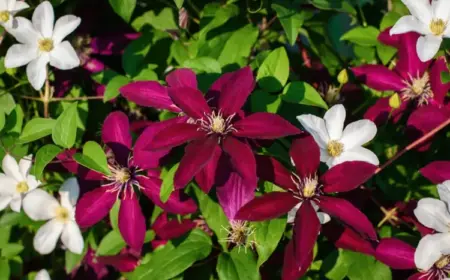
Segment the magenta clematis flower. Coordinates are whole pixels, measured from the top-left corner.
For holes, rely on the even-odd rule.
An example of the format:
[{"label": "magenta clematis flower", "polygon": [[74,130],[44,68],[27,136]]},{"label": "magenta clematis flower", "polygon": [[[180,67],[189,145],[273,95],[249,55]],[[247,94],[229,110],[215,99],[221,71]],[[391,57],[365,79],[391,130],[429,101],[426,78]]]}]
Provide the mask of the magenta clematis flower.
[{"label": "magenta clematis flower", "polygon": [[130,84],[120,89],[121,93],[129,99],[139,104],[184,113],[183,121],[171,125],[159,132],[147,148],[154,150],[172,148],[188,142],[184,156],[175,175],[174,184],[176,189],[184,188],[195,175],[204,192],[208,192],[215,182],[218,164],[222,154],[228,157],[232,167],[249,185],[256,186],[257,181],[254,155],[247,139],[274,139],[300,133],[300,130],[276,114],[266,113],[256,113],[245,116],[241,109],[255,85],[253,74],[249,66],[233,72],[224,74],[213,84],[205,98],[197,88],[196,74],[187,69],[179,69],[167,77],[169,87],[165,88],[155,82],[138,82]]},{"label": "magenta clematis flower", "polygon": [[[136,192],[137,189],[160,207],[172,213],[187,214],[195,212],[197,208],[193,200],[185,197],[180,191],[172,193],[167,202],[163,203],[159,197],[161,182],[157,168],[159,159],[167,154],[168,150],[162,150],[153,153],[141,150],[143,146],[157,134],[164,124],[151,125],[145,129],[141,136],[136,142],[132,152],[132,139],[129,130],[129,124],[127,116],[120,112],[113,112],[105,120],[102,131],[103,142],[109,147],[111,156],[108,166],[111,172],[109,176],[97,174],[101,179],[100,186],[84,194],[76,206],[76,222],[82,227],[90,227],[104,218],[113,206],[117,199],[121,200],[119,214],[119,229],[126,243],[132,248],[139,251],[143,245],[146,227],[145,220],[140,207]],[[94,177],[90,171],[90,178]]]},{"label": "magenta clematis flower", "polygon": [[241,208],[236,215],[236,219],[242,220],[259,221],[275,218],[289,212],[293,209],[298,207],[294,221],[294,235],[285,252],[285,263],[283,269],[283,279],[298,279],[307,269],[312,261],[312,251],[320,230],[322,222],[327,222],[324,213],[316,212],[317,208],[329,215],[340,220],[348,226],[375,241],[377,237],[375,230],[366,216],[348,201],[329,195],[335,192],[343,192],[353,190],[372,176],[377,167],[369,163],[356,161],[346,162],[335,166],[319,177],[317,173],[320,162],[320,150],[312,136],[308,135],[294,141],[291,147],[290,154],[296,169],[296,173],[291,173],[277,161],[272,158],[264,156],[258,157],[258,176],[262,179],[273,182],[288,192],[271,192],[250,201]]},{"label": "magenta clematis flower", "polygon": [[443,84],[441,81],[441,72],[448,71],[446,64],[445,58],[441,57],[431,61],[423,62],[418,58],[415,48],[419,35],[411,32],[400,35],[389,36],[389,28],[381,33],[378,39],[385,44],[398,48],[398,61],[395,68],[391,70],[384,66],[380,65],[365,65],[351,68],[356,77],[362,81],[371,88],[381,91],[394,91],[398,93],[403,101],[400,107],[394,110],[389,106],[389,97],[380,98],[365,114],[365,118],[369,119],[375,122],[379,125],[385,122],[391,114],[394,122],[399,120],[409,107],[414,109],[408,120],[408,126],[414,128],[422,134],[426,133],[436,127],[450,116],[450,111],[445,99],[446,94],[450,88],[450,84]]},{"label": "magenta clematis flower", "polygon": [[151,241],[152,247],[155,249],[160,246],[165,245],[169,240],[180,237],[191,230],[196,227],[197,224],[189,219],[184,219],[180,221],[176,219],[172,220],[169,220],[167,213],[164,212],[158,216],[152,226],[152,228],[155,232],[156,235],[154,240]]}]

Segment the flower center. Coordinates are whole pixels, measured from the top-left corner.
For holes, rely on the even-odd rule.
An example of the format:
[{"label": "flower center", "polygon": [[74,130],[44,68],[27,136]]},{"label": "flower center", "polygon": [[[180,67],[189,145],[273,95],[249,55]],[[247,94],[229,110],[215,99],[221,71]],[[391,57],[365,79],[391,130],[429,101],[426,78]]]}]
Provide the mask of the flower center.
[{"label": "flower center", "polygon": [[430,24],[429,27],[432,34],[436,36],[440,36],[445,32],[447,25],[448,22],[441,19],[433,19]]},{"label": "flower center", "polygon": [[54,47],[53,40],[49,38],[46,38],[39,40],[38,43],[39,50],[43,52],[48,52],[52,51]]},{"label": "flower center", "polygon": [[309,198],[310,198],[315,195],[317,186],[317,180],[312,178],[308,178],[306,179],[305,179],[303,187],[303,193],[304,197]]},{"label": "flower center", "polygon": [[199,130],[205,131],[208,134],[216,134],[225,135],[231,132],[236,130],[231,123],[233,118],[235,115],[234,113],[226,118],[222,115],[221,111],[216,112],[214,111],[210,114],[205,114],[205,118],[198,119],[196,121],[200,126]]},{"label": "flower center", "polygon": [[0,11],[0,21],[3,22],[7,22],[10,18],[10,13],[7,11]]},{"label": "flower center", "polygon": [[61,222],[66,222],[70,219],[70,215],[68,210],[64,207],[58,206],[55,211],[56,215],[56,219]]},{"label": "flower center", "polygon": [[29,188],[28,184],[26,183],[28,182],[23,181],[21,182],[19,182],[16,186],[16,191],[19,193],[24,193],[28,192]]},{"label": "flower center", "polygon": [[314,177],[309,177],[301,179],[297,174],[293,173],[291,177],[291,178],[293,182],[296,186],[298,190],[298,194],[294,194],[294,196],[301,200],[305,200],[312,199],[318,195],[320,195],[320,187],[318,183],[318,179],[316,175],[312,176]]},{"label": "flower center", "polygon": [[114,176],[116,181],[122,183],[122,184],[127,182],[131,177],[130,170],[127,168],[122,168],[115,171]]},{"label": "flower center", "polygon": [[328,142],[327,149],[329,155],[333,157],[336,157],[341,155],[344,149],[344,145],[341,143],[335,140],[332,140]]},{"label": "flower center", "polygon": [[255,233],[255,228],[252,226],[246,221],[237,220],[233,220],[230,222],[231,228],[225,230],[228,232],[228,236],[225,241],[234,244],[239,247],[246,247],[248,242],[250,241],[250,245],[251,244],[256,242],[253,240],[249,240],[251,236]]},{"label": "flower center", "polygon": [[419,106],[424,104],[428,104],[428,100],[434,97],[433,92],[431,88],[429,75],[426,71],[422,77],[413,78],[410,74],[410,81],[403,81],[406,86],[402,91],[402,98],[405,100],[410,100],[414,99],[417,100]]},{"label": "flower center", "polygon": [[445,255],[441,257],[435,264],[435,265],[438,269],[442,269],[447,266],[450,262],[450,255]]}]

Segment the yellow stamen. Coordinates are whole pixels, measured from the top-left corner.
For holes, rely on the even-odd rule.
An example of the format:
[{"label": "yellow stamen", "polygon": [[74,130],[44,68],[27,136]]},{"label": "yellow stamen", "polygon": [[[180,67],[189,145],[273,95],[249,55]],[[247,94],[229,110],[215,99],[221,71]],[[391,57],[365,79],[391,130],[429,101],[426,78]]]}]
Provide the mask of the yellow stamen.
[{"label": "yellow stamen", "polygon": [[123,168],[119,170],[118,170],[116,174],[115,175],[116,181],[120,182],[121,183],[126,183],[130,178],[131,177],[130,172],[128,168]]},{"label": "yellow stamen", "polygon": [[450,255],[445,255],[441,257],[435,264],[435,266],[439,269],[441,269],[447,266],[450,262]]},{"label": "yellow stamen", "polygon": [[317,180],[311,179],[306,179],[304,183],[303,191],[303,195],[305,198],[309,198],[313,196],[316,192],[317,182]]},{"label": "yellow stamen", "polygon": [[8,22],[10,18],[10,13],[7,11],[0,11],[0,21],[6,23],[4,22]]},{"label": "yellow stamen", "polygon": [[212,117],[211,130],[216,133],[223,133],[226,127],[226,125],[225,121],[221,115],[217,115]]},{"label": "yellow stamen", "polygon": [[70,217],[69,212],[66,208],[59,206],[61,207],[56,208],[55,213],[56,211],[56,219],[61,222],[65,222],[69,220]]},{"label": "yellow stamen", "polygon": [[28,192],[29,188],[28,184],[26,183],[28,182],[23,181],[21,182],[19,182],[16,186],[16,191],[19,193],[24,193]]},{"label": "yellow stamen", "polygon": [[335,140],[332,140],[328,143],[327,148],[328,154],[333,157],[337,157],[337,156],[341,155],[344,149],[344,145],[341,143]]},{"label": "yellow stamen", "polygon": [[447,25],[448,22],[441,19],[433,19],[430,24],[429,27],[432,34],[436,36],[440,36],[445,32]]},{"label": "yellow stamen", "polygon": [[40,51],[44,52],[48,52],[52,51],[54,47],[53,40],[49,38],[45,38],[40,40],[39,40],[38,44],[39,48]]}]

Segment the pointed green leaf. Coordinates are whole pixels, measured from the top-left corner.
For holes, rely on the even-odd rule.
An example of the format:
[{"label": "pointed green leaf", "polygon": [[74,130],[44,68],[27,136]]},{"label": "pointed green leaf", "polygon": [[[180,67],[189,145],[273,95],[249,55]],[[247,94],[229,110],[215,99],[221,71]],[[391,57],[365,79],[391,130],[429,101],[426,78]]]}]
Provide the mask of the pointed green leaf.
[{"label": "pointed green leaf", "polygon": [[109,0],[109,2],[115,12],[121,17],[128,23],[130,20],[136,5],[136,0]]},{"label": "pointed green leaf", "polygon": [[129,83],[130,79],[124,76],[117,76],[108,82],[108,83],[106,87],[104,96],[103,101],[106,102],[111,100],[115,98],[120,94],[119,89],[123,86]]},{"label": "pointed green leaf", "polygon": [[243,253],[243,249],[239,252],[239,248],[235,248],[229,253],[223,253],[219,256],[216,269],[220,280],[237,279],[256,280],[261,279],[259,271],[257,267],[255,257],[252,250]]},{"label": "pointed green leaf", "polygon": [[325,102],[320,95],[312,86],[305,82],[300,82],[296,81],[289,84],[284,88],[282,95],[282,99],[287,102],[306,105],[315,106],[326,109],[328,109],[328,105]]},{"label": "pointed green leaf", "polygon": [[253,223],[253,226],[255,226],[255,244],[258,254],[257,267],[259,268],[264,262],[268,260],[271,255],[275,250],[284,233],[286,225],[286,218],[276,218],[278,219],[267,220],[269,221],[257,222]]},{"label": "pointed green leaf", "polygon": [[260,87],[269,92],[275,92],[280,91],[287,81],[289,76],[289,62],[288,57],[286,51],[284,47],[280,47],[271,52],[268,56],[264,61],[261,66],[258,70],[257,78],[256,79]]},{"label": "pointed green leaf", "polygon": [[41,179],[45,168],[58,154],[62,152],[61,148],[55,145],[51,144],[48,144],[40,148],[36,154],[34,166],[34,172],[33,172],[37,179]]},{"label": "pointed green leaf", "polygon": [[114,230],[119,231],[118,224],[118,215],[120,207],[120,201],[118,198],[110,211],[109,216],[111,225]]},{"label": "pointed green leaf", "polygon": [[53,119],[39,118],[34,118],[27,123],[24,128],[21,135],[20,134],[19,141],[22,143],[26,143],[34,141],[49,135],[52,134],[53,127],[55,126],[56,122],[57,121]]},{"label": "pointed green leaf", "polygon": [[88,168],[96,171],[103,174],[107,175],[112,174],[108,166],[106,155],[104,151],[101,146],[97,143],[93,141],[87,141],[83,147],[83,154],[76,153],[73,157],[78,163]]},{"label": "pointed green leaf", "polygon": [[163,181],[161,186],[160,193],[160,198],[163,203],[166,203],[174,189],[174,177],[179,165],[178,163],[176,164],[170,168],[170,170],[163,175],[161,176]]},{"label": "pointed green leaf", "polygon": [[117,254],[126,246],[126,244],[121,235],[120,232],[116,231],[117,230],[113,230],[109,232],[109,233],[105,235],[101,241],[97,250],[97,255],[102,256],[116,255]]},{"label": "pointed green leaf", "polygon": [[77,130],[77,101],[65,109],[63,113],[57,119],[52,131],[52,138],[54,143],[65,148],[72,148],[75,143]]},{"label": "pointed green leaf", "polygon": [[24,247],[23,245],[15,243],[11,243],[7,244],[2,248],[1,255],[3,257],[9,259],[19,254],[23,251]]},{"label": "pointed green leaf", "polygon": [[286,7],[282,5],[278,4],[271,4],[271,8],[276,11],[278,19],[279,19],[288,39],[290,45],[294,45],[296,41],[299,31],[299,29],[302,25],[304,21],[303,15],[299,13],[292,7]]},{"label": "pointed green leaf", "polygon": [[379,30],[376,28],[372,26],[362,27],[361,25],[350,30],[342,36],[340,40],[346,40],[358,45],[362,46],[366,46],[370,47],[375,46],[379,43],[377,38],[379,34]]}]

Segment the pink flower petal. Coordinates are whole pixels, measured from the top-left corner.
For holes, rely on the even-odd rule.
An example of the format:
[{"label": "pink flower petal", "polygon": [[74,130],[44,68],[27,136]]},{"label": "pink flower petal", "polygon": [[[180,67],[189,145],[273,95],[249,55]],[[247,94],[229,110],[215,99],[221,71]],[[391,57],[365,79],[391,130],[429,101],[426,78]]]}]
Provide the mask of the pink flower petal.
[{"label": "pink flower petal", "polygon": [[255,83],[252,71],[250,67],[244,67],[234,72],[233,74],[226,82],[222,87],[218,102],[219,107],[224,115],[228,116],[235,113],[239,111],[246,101],[248,96],[250,95],[254,88]]},{"label": "pink flower petal", "polygon": [[415,78],[420,77],[424,74],[429,65],[430,61],[426,62],[422,62],[418,57],[416,49],[417,41],[420,36],[418,33],[413,32],[409,32],[404,34],[399,35],[398,54],[398,60],[396,64],[395,71],[401,75],[404,80],[410,80],[411,76]]},{"label": "pink flower petal", "polygon": [[222,154],[222,149],[218,146],[217,146],[214,151],[213,155],[206,165],[205,165],[203,169],[199,171],[195,177],[195,179],[199,186],[205,193],[209,193],[210,190],[215,182],[218,165],[220,159]]},{"label": "pink flower petal", "polygon": [[414,269],[416,268],[414,260],[415,248],[408,244],[400,240],[393,238],[383,238],[380,242],[376,249],[375,255],[376,259],[384,263],[390,267],[394,269]]},{"label": "pink flower petal", "polygon": [[203,95],[198,89],[187,87],[178,87],[176,88],[169,88],[169,95],[175,104],[182,109],[182,111],[190,117],[197,119],[203,119],[212,112]]},{"label": "pink flower petal", "polygon": [[210,136],[205,138],[191,142],[185,149],[185,153],[181,161],[177,171],[174,178],[174,184],[176,189],[180,189],[185,187],[200,170],[203,169],[213,156],[218,145],[218,138],[214,136]]},{"label": "pink flower petal", "polygon": [[320,164],[320,150],[318,145],[310,134],[306,134],[301,136],[297,139],[293,141],[290,150],[290,156],[294,162],[297,173],[301,178],[306,178],[314,176],[316,174]]},{"label": "pink flower petal", "polygon": [[137,198],[133,191],[129,191],[126,195],[126,197],[121,200],[118,219],[118,223],[119,229],[124,240],[130,247],[138,251],[140,251],[144,243],[146,228],[145,222],[145,218],[143,215]]},{"label": "pink flower petal", "polygon": [[391,27],[384,29],[380,34],[379,34],[377,39],[384,44],[390,46],[397,48],[399,48],[398,47],[400,43],[400,36],[402,35],[392,35],[392,36],[389,34]]},{"label": "pink flower petal", "polygon": [[385,97],[377,100],[375,104],[368,109],[364,115],[364,118],[371,120],[379,126],[384,125],[390,116],[393,120],[394,123],[397,123],[400,119],[407,108],[408,102],[403,101],[398,109],[393,109],[389,104],[389,97]]},{"label": "pink flower petal", "polygon": [[206,101],[207,99],[209,104],[211,108],[216,108],[218,107],[219,97],[223,87],[229,80],[232,76],[233,76],[234,72],[229,72],[222,75],[212,84],[207,93],[205,97]]},{"label": "pink flower petal", "polygon": [[181,112],[181,109],[176,106],[173,102],[169,96],[167,88],[161,85],[155,81],[136,81],[124,86],[119,89],[120,93],[127,99],[141,106],[152,107],[158,109],[165,109],[174,112]]},{"label": "pink flower petal", "polygon": [[117,192],[112,191],[112,187],[99,187],[83,195],[77,204],[75,216],[77,222],[79,226],[83,228],[92,226],[107,216],[110,210],[113,206],[116,201],[117,197]]},{"label": "pink flower petal", "polygon": [[90,42],[90,49],[93,54],[105,55],[122,54],[126,46],[132,41],[140,37],[141,34],[137,33],[130,33],[128,34],[117,34],[109,36],[97,37],[92,38]]},{"label": "pink flower petal", "polygon": [[184,123],[176,123],[161,129],[154,137],[152,141],[148,144],[148,148],[152,150],[157,150],[171,148],[178,146],[190,141],[194,140],[198,140],[206,137],[205,132],[198,130],[198,125],[194,124]]},{"label": "pink flower petal", "polygon": [[131,272],[135,270],[135,269],[139,264],[139,259],[129,254],[119,254],[121,255],[111,256],[102,256],[96,257],[97,261],[105,265],[109,265],[114,267],[116,269],[121,272]]},{"label": "pink flower petal", "polygon": [[196,75],[192,70],[184,68],[179,68],[181,69],[177,69],[170,73],[166,76],[166,81],[168,85],[172,88],[183,87],[189,87],[195,89],[197,89],[197,82]]},{"label": "pink flower petal", "polygon": [[249,145],[233,137],[228,137],[224,139],[222,147],[223,149],[230,157],[233,169],[239,173],[246,182],[246,184],[252,185],[256,186],[257,182],[256,171],[256,163],[254,155],[252,150]]},{"label": "pink flower petal", "polygon": [[256,155],[257,169],[257,174],[258,178],[271,182],[284,189],[288,191],[290,190],[295,191],[297,190],[296,186],[291,178],[292,175],[290,171],[285,168],[282,164],[275,159],[268,156]]},{"label": "pink flower petal", "polygon": [[197,206],[193,200],[182,192],[180,191],[176,191],[172,192],[167,201],[163,203],[160,198],[161,180],[157,178],[149,178],[142,176],[137,177],[141,187],[140,190],[151,200],[159,207],[168,212],[171,213],[183,215],[190,214],[196,212]]},{"label": "pink flower petal", "polygon": [[294,245],[295,247],[295,241],[293,238],[286,247],[284,255],[284,261],[282,271],[282,280],[297,280],[303,276],[307,271],[309,267],[313,260],[313,252],[311,251],[304,260],[303,264],[299,263],[295,254]]},{"label": "pink flower petal", "polygon": [[132,138],[130,132],[130,128],[128,118],[124,113],[119,111],[114,112],[109,114],[105,120],[102,129],[102,139],[105,144],[113,150],[116,160],[120,163],[125,166],[127,165],[129,155],[132,143]]},{"label": "pink flower petal", "polygon": [[291,135],[299,134],[301,131],[297,128],[281,117],[275,114],[263,112],[258,112],[260,113],[255,113],[233,124],[234,128],[238,131],[233,131],[233,135],[239,137],[244,137],[258,139],[275,139]]},{"label": "pink flower petal", "polygon": [[291,193],[283,192],[271,192],[255,198],[243,206],[238,212],[235,216],[235,219],[240,220],[257,221],[261,221],[273,219],[283,215],[289,212],[293,208],[300,202],[298,199],[294,198]]},{"label": "pink flower petal", "polygon": [[[162,214],[156,219],[160,221],[158,226],[151,227],[155,232],[156,236],[160,239],[164,240],[168,240],[180,237],[191,230],[196,227],[196,224],[192,221],[188,219],[184,219],[180,221],[176,219],[168,221],[166,214]],[[161,220],[160,217],[165,218]]]},{"label": "pink flower petal", "polygon": [[373,226],[366,216],[357,208],[350,203],[346,200],[334,197],[322,196],[321,195],[318,205],[320,209],[332,216],[337,218],[343,222],[350,226],[358,232],[366,235],[373,240],[377,240],[377,235],[375,230]]},{"label": "pink flower petal", "polygon": [[435,161],[430,163],[424,167],[420,169],[420,173],[434,184],[439,184],[447,180],[450,180],[450,161]]},{"label": "pink flower petal", "polygon": [[335,222],[330,222],[323,226],[323,232],[332,243],[338,248],[360,252],[368,255],[372,255],[376,252],[371,242],[364,238],[353,230],[347,227],[340,225]]},{"label": "pink flower petal", "polygon": [[447,93],[450,89],[450,83],[443,84],[441,78],[441,73],[444,72],[448,73],[449,71],[444,57],[443,56],[436,59],[430,69],[430,84],[434,95],[433,99],[438,105],[443,105],[445,97],[446,97]]},{"label": "pink flower petal", "polygon": [[371,88],[381,91],[386,91],[390,90],[397,91],[401,91],[405,86],[400,76],[394,72],[390,70],[384,66],[380,65],[362,65],[351,69],[356,77],[358,79],[365,84]]},{"label": "pink flower petal", "polygon": [[419,272],[417,273],[416,273],[410,276],[407,280],[422,280],[427,278],[428,277],[426,273],[423,273]]},{"label": "pink flower petal", "polygon": [[373,176],[377,166],[366,162],[358,161],[351,161],[349,162],[345,162],[337,165],[328,170],[325,174],[320,177],[320,180],[324,187],[323,189],[325,193],[338,192],[344,192],[352,190],[358,187],[369,179]]}]

